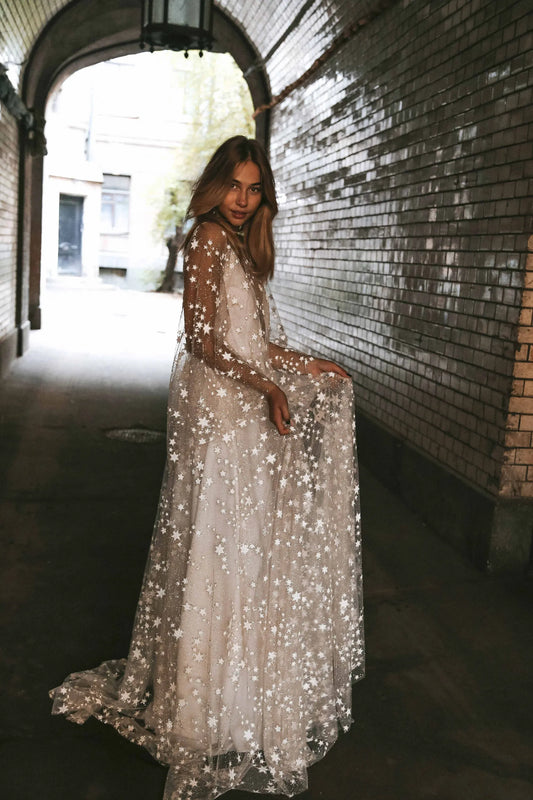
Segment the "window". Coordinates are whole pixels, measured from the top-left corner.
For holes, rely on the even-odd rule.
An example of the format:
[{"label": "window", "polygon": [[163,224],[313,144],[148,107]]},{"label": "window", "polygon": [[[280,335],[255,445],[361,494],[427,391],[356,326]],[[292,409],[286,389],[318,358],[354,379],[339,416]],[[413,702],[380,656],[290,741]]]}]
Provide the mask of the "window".
[{"label": "window", "polygon": [[129,231],[129,208],[130,186],[130,176],[118,175],[104,174],[103,179],[101,213],[101,234],[123,235],[127,235]]}]

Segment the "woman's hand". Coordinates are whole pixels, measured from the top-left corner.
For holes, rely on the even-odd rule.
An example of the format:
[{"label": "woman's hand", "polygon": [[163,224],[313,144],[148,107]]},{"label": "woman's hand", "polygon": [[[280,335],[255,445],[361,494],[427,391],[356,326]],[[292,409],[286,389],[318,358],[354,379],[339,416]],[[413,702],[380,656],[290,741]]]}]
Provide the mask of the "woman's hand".
[{"label": "woman's hand", "polygon": [[335,363],[328,360],[316,358],[311,358],[307,366],[307,373],[315,377],[317,377],[324,372],[329,373],[335,373],[344,378],[348,378],[350,377],[344,369]]},{"label": "woman's hand", "polygon": [[284,393],[277,385],[273,384],[266,392],[266,397],[269,407],[269,417],[281,435],[285,435],[291,432],[290,425],[290,415],[287,398]]}]

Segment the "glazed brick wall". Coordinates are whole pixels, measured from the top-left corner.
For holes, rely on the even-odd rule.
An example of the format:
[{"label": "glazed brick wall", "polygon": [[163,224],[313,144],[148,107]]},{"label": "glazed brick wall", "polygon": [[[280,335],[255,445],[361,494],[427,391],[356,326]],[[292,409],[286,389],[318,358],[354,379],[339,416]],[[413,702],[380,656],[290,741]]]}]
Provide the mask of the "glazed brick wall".
[{"label": "glazed brick wall", "polygon": [[22,65],[25,63],[27,56],[37,37],[51,17],[67,4],[69,0],[20,0],[16,2],[12,0],[0,0],[0,62],[10,65],[10,80],[18,91]]},{"label": "glazed brick wall", "polygon": [[18,147],[18,133],[16,123],[3,107],[0,111],[0,274],[0,342],[14,331],[15,325],[16,258],[17,236]]},{"label": "glazed brick wall", "polygon": [[[347,43],[314,77],[273,110],[271,152],[280,191],[281,209],[277,225],[278,263],[274,292],[291,339],[299,346],[341,360],[354,375],[360,409],[392,433],[474,485],[495,494],[500,491],[507,413],[512,381],[531,211],[533,153],[530,55],[533,42],[529,2],[414,2],[398,2]],[[304,27],[299,27],[268,62],[274,92],[281,87],[287,63],[302,52],[303,69],[316,57]]]},{"label": "glazed brick wall", "polygon": [[274,95],[298,78],[324,51],[345,26],[365,16],[368,11],[374,9],[378,0],[293,0],[258,2],[254,0],[220,0],[219,4],[243,29],[259,50],[267,71],[271,90]]}]

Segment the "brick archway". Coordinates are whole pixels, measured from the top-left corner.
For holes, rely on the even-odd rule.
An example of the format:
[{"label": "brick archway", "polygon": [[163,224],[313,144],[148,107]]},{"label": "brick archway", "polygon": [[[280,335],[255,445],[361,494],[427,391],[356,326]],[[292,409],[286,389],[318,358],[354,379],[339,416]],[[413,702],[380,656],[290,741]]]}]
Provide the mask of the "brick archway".
[{"label": "brick archway", "polygon": [[[139,52],[140,8],[138,0],[74,0],[50,20],[35,43],[29,58],[22,89],[23,101],[37,115],[44,116],[47,99],[55,84],[81,68],[95,64],[103,60]],[[37,329],[41,327],[41,311],[40,306],[43,157],[30,157],[23,149],[20,162],[19,239],[20,243],[17,281],[18,315],[20,319],[29,319],[32,328]],[[245,75],[255,107],[270,101],[270,92],[266,73],[260,66],[260,56],[252,43],[235,20],[215,7],[213,24],[214,52],[229,52]],[[267,144],[269,119],[268,114],[261,114],[257,122],[257,137]]]}]

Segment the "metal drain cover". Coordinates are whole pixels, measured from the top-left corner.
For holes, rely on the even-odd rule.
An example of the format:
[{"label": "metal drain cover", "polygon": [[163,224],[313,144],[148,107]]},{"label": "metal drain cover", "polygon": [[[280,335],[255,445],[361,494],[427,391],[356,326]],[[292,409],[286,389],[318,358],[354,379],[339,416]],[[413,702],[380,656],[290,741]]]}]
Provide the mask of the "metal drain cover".
[{"label": "metal drain cover", "polygon": [[105,435],[109,438],[135,443],[142,444],[157,442],[163,440],[165,437],[165,433],[161,431],[145,429],[143,428],[128,428],[124,429],[112,429],[105,431]]}]

